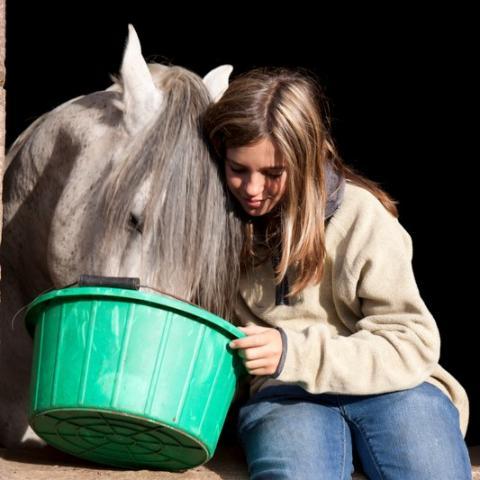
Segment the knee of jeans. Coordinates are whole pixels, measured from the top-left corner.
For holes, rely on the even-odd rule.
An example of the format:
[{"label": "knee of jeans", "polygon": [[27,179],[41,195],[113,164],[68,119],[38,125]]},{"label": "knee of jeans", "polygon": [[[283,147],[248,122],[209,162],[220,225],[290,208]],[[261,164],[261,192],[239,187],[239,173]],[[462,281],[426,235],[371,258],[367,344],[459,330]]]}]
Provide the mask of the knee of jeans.
[{"label": "knee of jeans", "polygon": [[239,410],[237,420],[237,431],[240,432],[244,429],[253,424],[261,418],[269,413],[275,406],[268,402],[254,402],[252,403],[248,403],[242,406]]},{"label": "knee of jeans", "polygon": [[439,435],[443,437],[444,433],[448,431],[456,436],[461,435],[460,430],[460,423],[458,410],[449,398],[437,387],[431,384],[425,383],[412,389],[401,392],[397,392],[395,399],[388,409],[389,422],[397,428],[397,436],[400,437],[405,433],[410,436],[414,430],[419,438],[426,435],[434,436]]},{"label": "knee of jeans", "polygon": [[237,422],[237,430],[240,435],[247,432],[261,423],[264,427],[274,425],[276,429],[278,427],[293,428],[300,428],[301,425],[306,428],[310,427],[316,406],[307,402],[297,402],[293,400],[277,401],[262,400],[244,405],[239,412]]},{"label": "knee of jeans", "polygon": [[418,386],[403,392],[405,398],[402,399],[404,405],[414,411],[417,409],[427,409],[431,412],[439,411],[439,413],[448,411],[458,416],[458,411],[453,403],[444,392],[434,385],[427,382],[425,382]]}]

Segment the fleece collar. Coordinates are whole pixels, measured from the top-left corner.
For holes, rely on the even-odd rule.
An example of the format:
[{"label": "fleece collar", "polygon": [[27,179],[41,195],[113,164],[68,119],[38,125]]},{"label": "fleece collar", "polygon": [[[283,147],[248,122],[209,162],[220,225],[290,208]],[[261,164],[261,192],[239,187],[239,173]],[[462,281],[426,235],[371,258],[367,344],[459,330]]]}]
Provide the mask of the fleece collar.
[{"label": "fleece collar", "polygon": [[325,211],[325,220],[327,220],[333,215],[340,205],[343,199],[345,187],[345,181],[344,177],[336,172],[332,166],[328,163],[326,171],[326,181],[328,194],[326,206]]}]

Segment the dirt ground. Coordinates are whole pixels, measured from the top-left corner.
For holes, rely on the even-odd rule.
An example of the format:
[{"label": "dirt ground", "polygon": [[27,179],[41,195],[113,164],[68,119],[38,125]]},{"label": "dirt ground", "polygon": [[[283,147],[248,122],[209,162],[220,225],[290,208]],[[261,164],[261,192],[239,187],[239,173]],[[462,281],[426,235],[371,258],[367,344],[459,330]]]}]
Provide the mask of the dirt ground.
[{"label": "dirt ground", "polygon": [[79,459],[61,452],[51,447],[41,449],[19,450],[10,451],[0,450],[0,480],[103,480],[107,479],[122,480],[189,480],[193,479],[208,480],[226,479],[231,480],[247,480],[248,476],[242,453],[236,448],[232,447],[224,448],[216,454],[212,460],[203,466],[192,469],[182,473],[175,473],[144,470],[123,470],[105,467]]},{"label": "dirt ground", "polygon": [[[242,451],[237,447],[230,445],[218,449],[213,459],[203,466],[192,469],[182,473],[175,473],[144,470],[123,470],[106,467],[78,459],[52,448],[8,451],[0,449],[0,480],[133,480],[249,480]],[[473,468],[473,480],[480,480],[480,445],[470,449]],[[366,478],[357,474],[352,479],[359,480]]]}]

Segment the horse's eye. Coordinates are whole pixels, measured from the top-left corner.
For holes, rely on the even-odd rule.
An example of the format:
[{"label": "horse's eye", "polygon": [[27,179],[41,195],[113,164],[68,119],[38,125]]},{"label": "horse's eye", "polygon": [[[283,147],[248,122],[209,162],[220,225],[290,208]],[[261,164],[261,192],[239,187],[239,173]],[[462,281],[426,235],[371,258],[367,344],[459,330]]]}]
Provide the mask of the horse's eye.
[{"label": "horse's eye", "polygon": [[139,233],[143,233],[143,220],[138,216],[132,213],[130,213],[129,220],[129,226],[134,229],[138,231]]}]

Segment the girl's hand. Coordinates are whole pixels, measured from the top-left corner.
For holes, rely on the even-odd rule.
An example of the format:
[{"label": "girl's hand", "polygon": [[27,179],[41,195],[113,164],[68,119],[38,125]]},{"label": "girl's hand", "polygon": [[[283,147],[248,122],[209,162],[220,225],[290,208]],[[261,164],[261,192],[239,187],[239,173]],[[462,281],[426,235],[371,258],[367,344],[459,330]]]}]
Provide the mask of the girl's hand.
[{"label": "girl's hand", "polygon": [[239,354],[244,360],[245,367],[250,375],[271,375],[276,371],[282,352],[283,345],[280,332],[274,328],[269,328],[252,325],[245,327],[237,327],[247,335],[247,337],[234,340],[229,344],[230,348],[240,350]]}]

